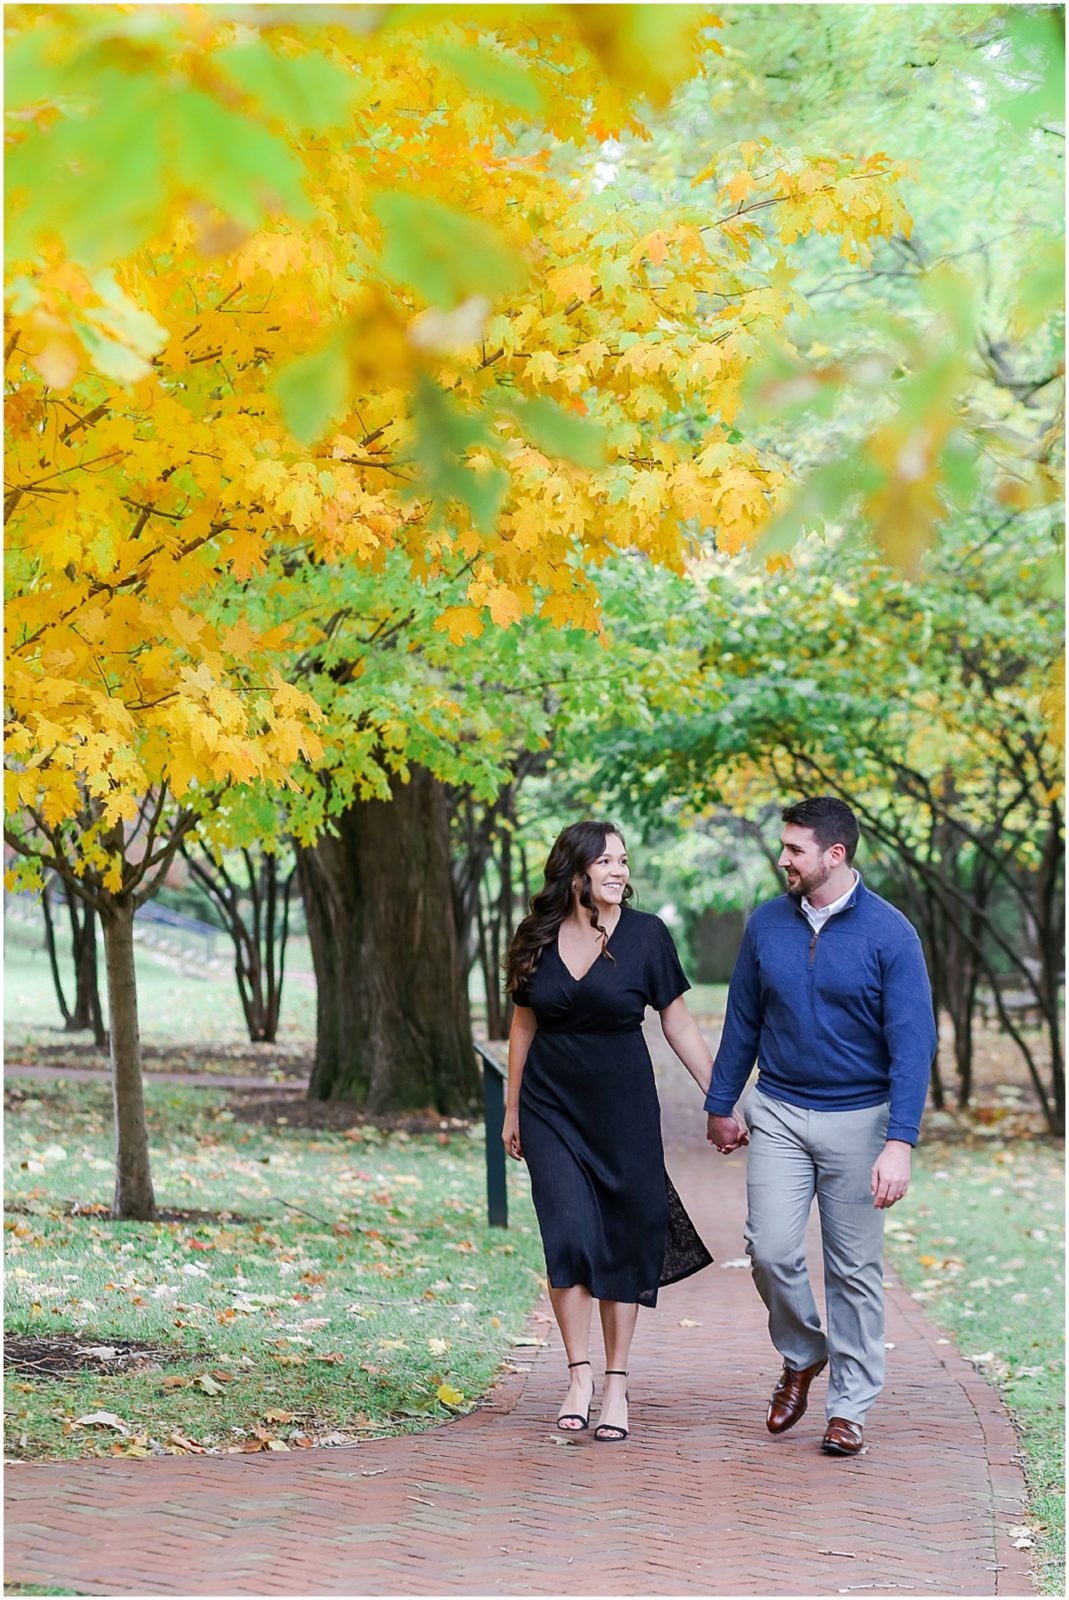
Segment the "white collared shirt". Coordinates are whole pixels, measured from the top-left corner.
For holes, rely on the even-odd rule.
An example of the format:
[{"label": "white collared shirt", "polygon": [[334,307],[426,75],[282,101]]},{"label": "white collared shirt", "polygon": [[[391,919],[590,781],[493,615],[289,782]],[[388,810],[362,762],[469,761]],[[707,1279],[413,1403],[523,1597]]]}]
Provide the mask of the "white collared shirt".
[{"label": "white collared shirt", "polygon": [[830,917],[843,910],[852,896],[859,880],[859,875],[855,870],[851,887],[840,897],[826,906],[818,907],[812,905],[806,896],[801,899],[801,908],[814,931],[818,933]]}]

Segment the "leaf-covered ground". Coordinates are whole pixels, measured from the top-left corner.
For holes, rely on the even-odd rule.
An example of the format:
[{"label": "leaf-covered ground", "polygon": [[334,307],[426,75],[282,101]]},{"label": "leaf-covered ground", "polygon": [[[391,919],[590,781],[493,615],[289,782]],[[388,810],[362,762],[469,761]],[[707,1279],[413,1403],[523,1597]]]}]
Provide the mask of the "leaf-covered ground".
[{"label": "leaf-covered ground", "polygon": [[[482,1128],[447,1123],[435,1134],[412,1135],[364,1124],[339,1131],[240,1121],[220,1091],[150,1084],[148,1101],[157,1201],[178,1219],[150,1225],[108,1220],[112,1167],[109,1096],[103,1085],[10,1082],[6,1159],[8,1278],[7,1329],[21,1367],[8,1380],[8,1454],[19,1457],[289,1449],[423,1427],[464,1410],[486,1389],[526,1327],[543,1266],[523,1186],[514,1189],[509,1231],[486,1228]],[[27,1340],[66,1337],[73,1370],[56,1373],[55,1351],[44,1345],[37,1370]],[[143,1361],[121,1347],[126,1342],[150,1347]]]}]

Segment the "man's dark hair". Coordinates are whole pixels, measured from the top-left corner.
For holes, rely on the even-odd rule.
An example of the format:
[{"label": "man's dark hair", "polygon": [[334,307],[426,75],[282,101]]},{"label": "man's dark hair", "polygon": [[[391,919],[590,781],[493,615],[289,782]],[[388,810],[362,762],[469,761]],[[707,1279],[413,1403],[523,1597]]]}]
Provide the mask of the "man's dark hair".
[{"label": "man's dark hair", "polygon": [[842,844],[845,850],[847,863],[853,862],[860,834],[859,826],[855,814],[847,804],[836,797],[826,795],[803,800],[785,808],[781,813],[783,821],[812,831],[822,851],[826,851],[836,844]]}]

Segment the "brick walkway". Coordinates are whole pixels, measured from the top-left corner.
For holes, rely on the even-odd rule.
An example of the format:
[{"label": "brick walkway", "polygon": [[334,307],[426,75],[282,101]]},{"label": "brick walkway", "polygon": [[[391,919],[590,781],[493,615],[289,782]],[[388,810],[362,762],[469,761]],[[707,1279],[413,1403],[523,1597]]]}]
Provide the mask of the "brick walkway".
[{"label": "brick walkway", "polygon": [[1012,1427],[996,1396],[896,1284],[888,1295],[889,1383],[869,1420],[867,1452],[852,1461],[822,1456],[823,1379],[815,1385],[810,1413],[788,1434],[775,1439],[763,1428],[764,1405],[778,1370],[748,1271],[739,1267],[745,1182],[742,1158],[718,1158],[702,1146],[695,1094],[679,1067],[663,1076],[671,1171],[718,1264],[663,1294],[656,1312],[642,1312],[632,1358],[632,1438],[625,1445],[596,1445],[590,1433],[563,1444],[549,1426],[564,1389],[564,1358],[555,1329],[524,1371],[503,1381],[480,1412],[421,1436],[287,1455],[21,1465],[7,1469],[6,1581],[68,1587],[87,1594],[286,1595],[1030,1595],[1026,1556],[1012,1549],[1008,1528],[1024,1520],[1024,1489]]}]

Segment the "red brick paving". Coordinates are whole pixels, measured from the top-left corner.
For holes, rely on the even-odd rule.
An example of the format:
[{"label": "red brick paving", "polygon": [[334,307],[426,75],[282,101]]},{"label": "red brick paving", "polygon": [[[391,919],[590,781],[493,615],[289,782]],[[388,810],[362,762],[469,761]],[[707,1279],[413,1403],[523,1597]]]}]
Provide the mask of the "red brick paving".
[{"label": "red brick paving", "polygon": [[762,1425],[767,1396],[779,1368],[748,1271],[726,1265],[742,1255],[743,1159],[717,1157],[703,1145],[696,1095],[678,1070],[664,1079],[672,1176],[718,1260],[712,1268],[663,1292],[656,1312],[642,1311],[631,1363],[632,1438],[623,1445],[597,1445],[589,1433],[565,1444],[550,1426],[565,1385],[564,1358],[555,1329],[544,1349],[516,1352],[528,1371],[505,1378],[480,1412],[424,1435],[295,1454],[19,1465],[7,1470],[7,1582],[68,1586],[86,1594],[271,1595],[1031,1595],[1026,1555],[1011,1548],[1008,1528],[1024,1520],[1024,1487],[1014,1430],[998,1399],[896,1283],[888,1291],[889,1384],[869,1419],[866,1454],[853,1460],[822,1456],[823,1379],[817,1381],[809,1414],[789,1434],[773,1439]]}]

